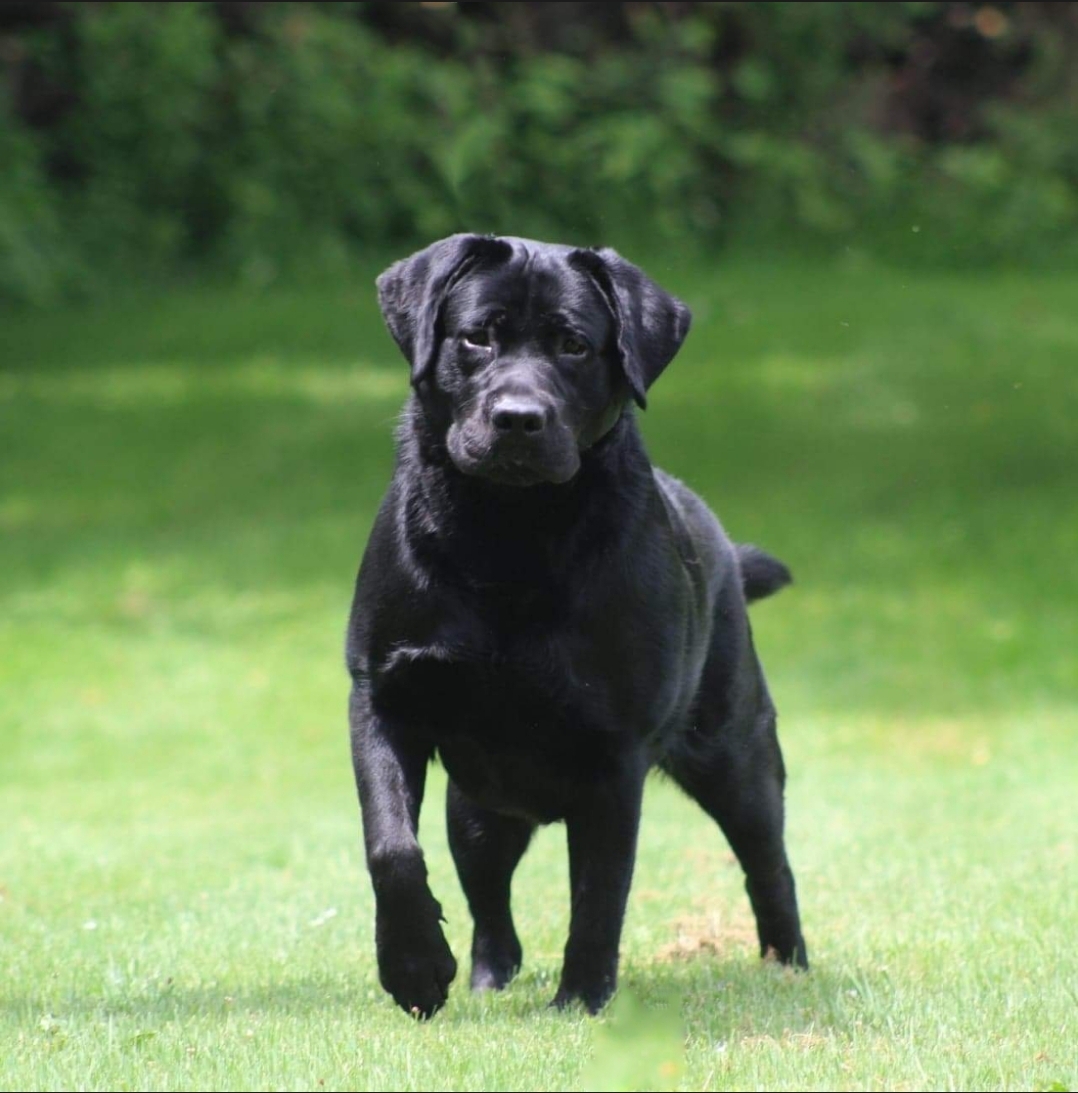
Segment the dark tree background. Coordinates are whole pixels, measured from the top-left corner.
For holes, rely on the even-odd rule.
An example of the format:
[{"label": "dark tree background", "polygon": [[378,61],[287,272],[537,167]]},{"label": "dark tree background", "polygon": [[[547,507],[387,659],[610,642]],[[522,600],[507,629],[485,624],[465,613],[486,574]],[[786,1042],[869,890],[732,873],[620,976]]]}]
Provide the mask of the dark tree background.
[{"label": "dark tree background", "polygon": [[255,281],[341,268],[369,248],[398,247],[462,228],[539,234],[636,246],[788,243],[869,248],[896,260],[956,263],[1073,261],[1078,207],[1078,6],[1073,3],[10,3],[0,5],[0,296],[40,301],[125,280],[206,268]]}]

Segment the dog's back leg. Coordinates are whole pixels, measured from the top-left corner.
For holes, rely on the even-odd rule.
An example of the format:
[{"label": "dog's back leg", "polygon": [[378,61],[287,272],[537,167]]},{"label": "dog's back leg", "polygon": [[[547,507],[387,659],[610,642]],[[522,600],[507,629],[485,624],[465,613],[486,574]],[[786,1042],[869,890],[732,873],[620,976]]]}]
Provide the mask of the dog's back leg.
[{"label": "dog's back leg", "polygon": [[470,985],[473,990],[499,990],[505,987],[520,968],[522,949],[512,920],[510,902],[512,876],[532,837],[534,825],[525,820],[496,813],[473,803],[451,779],[447,791],[447,827],[450,847],[474,923]]},{"label": "dog's back leg", "polygon": [[667,773],[718,822],[746,874],[746,886],[757,924],[761,955],[772,953],[785,963],[808,968],[807,953],[800,926],[794,879],[787,858],[783,838],[785,773],[776,733],[774,712],[765,698],[762,709],[740,731],[708,725],[706,682],[698,728],[687,745],[669,754],[662,764]]}]

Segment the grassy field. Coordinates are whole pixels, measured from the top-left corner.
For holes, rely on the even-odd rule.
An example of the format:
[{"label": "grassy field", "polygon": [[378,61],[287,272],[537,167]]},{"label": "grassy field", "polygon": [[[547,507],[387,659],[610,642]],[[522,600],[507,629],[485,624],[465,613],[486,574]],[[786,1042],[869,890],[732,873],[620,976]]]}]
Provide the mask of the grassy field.
[{"label": "grassy field", "polygon": [[379,321],[370,283],[249,298],[210,291],[0,318],[0,1087],[7,1089],[966,1089],[1078,1089],[1078,277],[908,275],[867,266],[678,268],[651,270],[690,302],[697,322],[683,354],[656,386],[643,426],[654,457],[711,501],[732,533],[783,556],[797,575],[795,588],[753,610],[757,638],[779,708],[788,770],[788,838],[814,971],[798,976],[757,960],[741,877],[717,829],[667,783],[651,783],[623,946],[622,993],[602,1019],[549,1012],[568,916],[563,829],[545,830],[524,861],[515,890],[526,969],[504,995],[471,998],[465,989],[468,919],[444,841],[441,776],[434,777],[422,826],[433,878],[463,970],[444,1012],[424,1026],[397,1011],[375,980],[372,911],[347,747],[342,636],[355,567],[392,462],[391,429],[407,389],[405,371]]}]

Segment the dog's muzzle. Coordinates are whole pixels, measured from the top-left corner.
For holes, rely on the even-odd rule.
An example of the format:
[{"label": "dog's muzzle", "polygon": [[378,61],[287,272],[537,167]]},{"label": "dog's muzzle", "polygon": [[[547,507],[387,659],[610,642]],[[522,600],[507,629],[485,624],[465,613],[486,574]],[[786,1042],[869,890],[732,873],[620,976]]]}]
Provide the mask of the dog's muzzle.
[{"label": "dog's muzzle", "polygon": [[574,476],[579,467],[579,452],[573,432],[557,419],[552,406],[532,395],[502,394],[490,400],[484,412],[452,428],[449,437],[449,451],[454,463],[464,473],[504,485],[523,486],[541,483],[564,483]]}]

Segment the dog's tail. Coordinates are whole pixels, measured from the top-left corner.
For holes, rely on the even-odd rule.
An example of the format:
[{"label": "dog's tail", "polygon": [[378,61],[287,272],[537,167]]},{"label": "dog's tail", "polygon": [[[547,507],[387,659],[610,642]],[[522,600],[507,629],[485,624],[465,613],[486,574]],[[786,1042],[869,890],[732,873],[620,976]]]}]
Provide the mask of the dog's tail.
[{"label": "dog's tail", "polygon": [[792,582],[792,575],[789,570],[782,562],[751,544],[736,544],[736,548],[742,577],[742,585],[746,599],[750,603],[771,595]]}]

